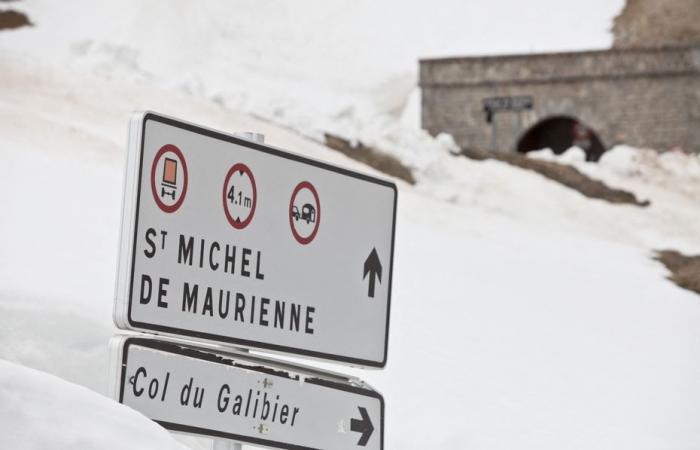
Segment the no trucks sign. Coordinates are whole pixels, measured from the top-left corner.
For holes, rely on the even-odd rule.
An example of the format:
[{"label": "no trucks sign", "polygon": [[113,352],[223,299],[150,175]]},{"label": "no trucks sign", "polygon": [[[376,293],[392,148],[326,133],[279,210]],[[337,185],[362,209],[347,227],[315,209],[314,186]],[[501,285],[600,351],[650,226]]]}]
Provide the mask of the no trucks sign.
[{"label": "no trucks sign", "polygon": [[337,361],[362,366],[383,367],[386,363],[397,192],[393,183],[319,162],[265,145],[147,112],[131,118],[114,320],[121,328],[184,336]]},{"label": "no trucks sign", "polygon": [[224,438],[266,447],[292,449],[378,450],[383,448],[384,403],[381,395],[359,380],[350,380],[301,366],[286,364],[244,354],[228,353],[215,353],[164,341],[130,337],[115,338],[112,344],[115,355],[112,362],[116,372],[113,377],[112,393],[116,399],[171,430],[218,438]]}]

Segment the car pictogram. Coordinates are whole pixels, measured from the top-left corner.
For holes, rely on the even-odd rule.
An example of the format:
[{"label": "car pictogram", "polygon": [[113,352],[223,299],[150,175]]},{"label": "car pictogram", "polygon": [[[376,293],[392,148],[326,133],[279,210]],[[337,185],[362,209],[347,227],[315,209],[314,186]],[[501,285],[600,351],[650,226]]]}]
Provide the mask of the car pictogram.
[{"label": "car pictogram", "polygon": [[315,223],[316,219],[316,210],[313,205],[307,203],[302,206],[301,214],[297,206],[293,206],[293,211],[292,215],[293,215],[295,221],[301,220],[306,221],[307,224],[311,223]]}]

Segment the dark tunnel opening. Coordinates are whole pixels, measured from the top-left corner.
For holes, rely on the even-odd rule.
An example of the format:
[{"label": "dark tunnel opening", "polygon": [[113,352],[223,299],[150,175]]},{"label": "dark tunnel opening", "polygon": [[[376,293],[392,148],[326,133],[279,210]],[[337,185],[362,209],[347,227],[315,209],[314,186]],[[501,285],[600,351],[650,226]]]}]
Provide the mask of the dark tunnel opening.
[{"label": "dark tunnel opening", "polygon": [[605,150],[603,143],[594,131],[588,126],[574,118],[561,116],[546,119],[539,122],[529,129],[519,140],[517,146],[518,152],[524,153],[549,147],[555,154],[561,154],[575,145],[585,150],[587,161],[596,161],[601,157]]}]

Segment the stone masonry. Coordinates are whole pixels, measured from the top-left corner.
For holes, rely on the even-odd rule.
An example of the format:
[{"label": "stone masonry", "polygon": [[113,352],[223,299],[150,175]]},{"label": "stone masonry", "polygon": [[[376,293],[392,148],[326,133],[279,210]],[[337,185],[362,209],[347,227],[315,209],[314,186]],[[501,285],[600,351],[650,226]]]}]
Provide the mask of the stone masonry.
[{"label": "stone masonry", "polygon": [[[429,59],[421,60],[419,83],[422,94],[422,127],[434,135],[444,132],[451,134],[462,148],[475,148],[514,151],[523,135],[534,126],[549,118],[562,117],[574,119],[591,129],[607,149],[618,143],[664,150],[676,148],[700,153],[700,46],[686,46],[525,55]],[[534,100],[532,109],[519,112],[506,111],[495,114],[491,123],[487,122],[483,102],[487,97],[530,96]]]},{"label": "stone masonry", "polygon": [[700,45],[700,1],[696,0],[627,0],[624,7],[620,13],[614,20],[612,30],[614,38],[613,47],[620,48],[677,46]]}]

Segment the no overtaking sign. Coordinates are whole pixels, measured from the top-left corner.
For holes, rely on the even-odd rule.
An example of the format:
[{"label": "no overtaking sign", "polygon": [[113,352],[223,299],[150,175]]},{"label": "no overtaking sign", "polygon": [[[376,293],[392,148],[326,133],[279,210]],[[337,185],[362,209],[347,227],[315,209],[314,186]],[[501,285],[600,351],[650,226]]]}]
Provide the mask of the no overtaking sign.
[{"label": "no overtaking sign", "polygon": [[115,322],[122,328],[185,336],[338,361],[363,366],[383,367],[386,363],[397,189],[393,183],[332,166],[271,147],[147,112],[131,119],[121,242],[115,306]]}]

